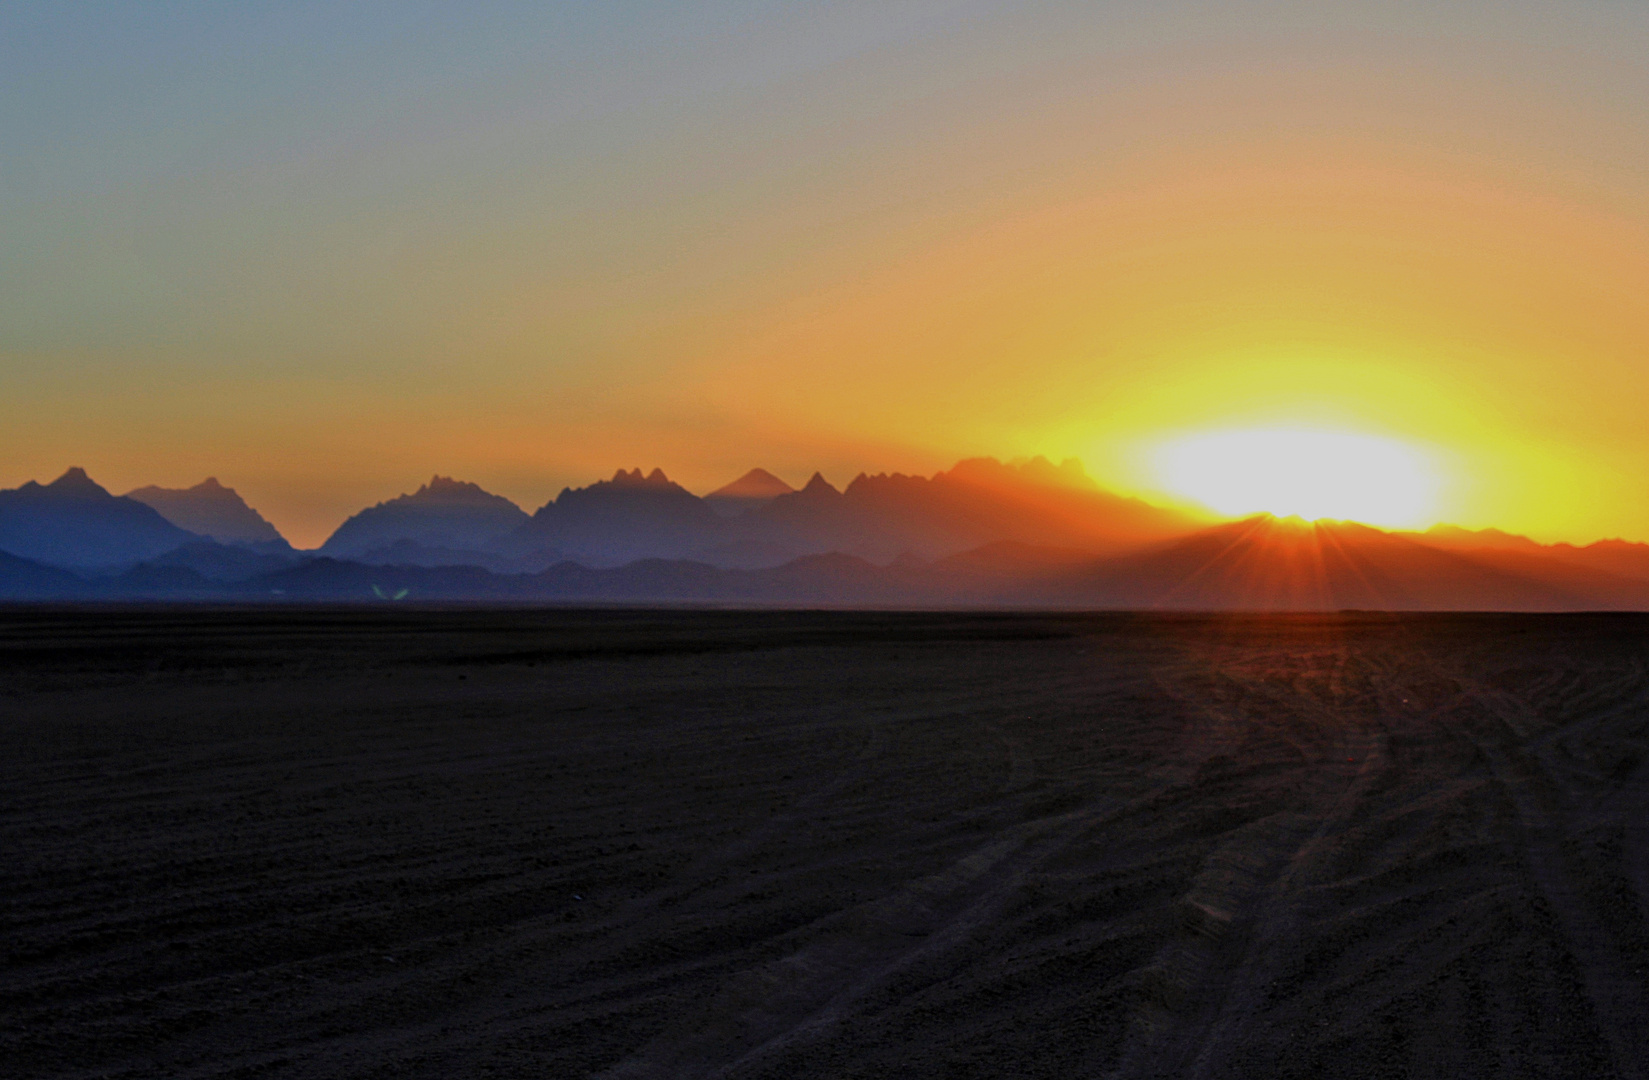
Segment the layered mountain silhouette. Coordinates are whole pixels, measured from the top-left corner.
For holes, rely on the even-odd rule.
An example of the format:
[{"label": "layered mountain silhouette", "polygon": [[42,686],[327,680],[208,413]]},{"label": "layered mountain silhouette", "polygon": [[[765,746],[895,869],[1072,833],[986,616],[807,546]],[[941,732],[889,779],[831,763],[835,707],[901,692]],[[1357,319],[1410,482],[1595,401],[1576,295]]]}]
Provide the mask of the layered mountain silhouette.
[{"label": "layered mountain silhouette", "polygon": [[223,544],[209,540],[200,540],[179,547],[141,565],[153,573],[187,570],[211,582],[240,582],[287,567],[301,560],[303,555],[290,549],[283,541],[279,546],[272,544]]},{"label": "layered mountain silhouette", "polygon": [[1299,610],[1548,610],[1649,607],[1649,584],[1547,558],[1506,566],[1498,548],[1455,552],[1359,524],[1344,522],[1307,522],[1263,516],[1211,528],[1160,548],[1107,561],[1059,584],[1054,591],[1107,606],[1190,609]]},{"label": "layered mountain silhouette", "polygon": [[1649,580],[1649,545],[1617,539],[1600,540],[1589,545],[1579,547],[1564,543],[1555,544],[1548,549],[1549,553],[1562,560],[1593,569],[1601,570],[1640,580]]},{"label": "layered mountain silhouette", "polygon": [[777,567],[730,570],[687,559],[644,559],[608,568],[564,562],[532,574],[498,575],[473,567],[373,567],[323,560],[244,584],[292,598],[402,594],[414,599],[502,599],[568,602],[792,604],[836,606],[1227,610],[1649,610],[1649,583],[1552,559],[1515,569],[1352,523],[1314,523],[1259,517],[1206,529],[1142,550],[1112,557],[1004,541],[928,563],[906,559],[883,565],[843,553],[807,555]]},{"label": "layered mountain silhouette", "polygon": [[672,481],[658,468],[645,475],[640,468],[617,471],[612,479],[581,488],[567,488],[533,515],[532,520],[511,537],[509,549],[523,556],[553,550],[567,559],[596,567],[615,566],[646,558],[683,558],[713,546],[725,535],[726,523],[707,502]]},{"label": "layered mountain silhouette", "polygon": [[990,459],[969,460],[933,477],[861,475],[840,492],[817,473],[800,491],[760,468],[701,499],[658,470],[620,469],[608,480],[564,490],[529,518],[508,501],[473,485],[438,477],[420,490],[352,516],[319,550],[328,556],[384,565],[477,565],[500,571],[534,571],[564,560],[607,569],[643,559],[690,559],[726,570],[774,567],[806,555],[839,552],[882,563],[900,557],[929,560],[1005,539],[1073,547],[1097,553],[1122,551],[1190,531],[1195,523],[1180,514],[1102,491],[1073,460],[1057,467],[1041,458],[1008,466]]},{"label": "layered mountain silhouette", "polygon": [[82,578],[68,571],[0,551],[0,600],[11,601],[19,600],[34,601],[85,599],[94,596],[94,589]]},{"label": "layered mountain silhouette", "polygon": [[1601,540],[1589,545],[1577,546],[1566,543],[1542,545],[1526,537],[1492,529],[1473,531],[1441,524],[1423,533],[1405,534],[1429,545],[1451,550],[1474,552],[1475,557],[1500,561],[1510,566],[1522,565],[1524,559],[1550,557],[1579,566],[1636,579],[1649,580],[1649,545],[1616,539]]},{"label": "layered mountain silhouette", "polygon": [[56,567],[97,570],[149,559],[202,538],[175,525],[150,506],[133,499],[115,496],[89,478],[84,470],[75,466],[47,485],[31,481],[18,488],[0,491],[0,552]]},{"label": "layered mountain silhouette", "polygon": [[721,490],[751,501],[732,510],[683,489],[660,470],[620,469],[611,479],[564,491],[532,515],[476,485],[438,476],[414,492],[363,510],[342,525],[317,553],[248,540],[262,517],[214,480],[185,491],[138,489],[208,533],[182,529],[140,499],[112,495],[76,468],[54,481],[0,492],[0,600],[414,601],[692,603],[921,607],[959,606],[1209,610],[1649,610],[1649,545],[1613,540],[1583,546],[1542,544],[1503,532],[1440,526],[1422,533],[1389,532],[1354,523],[1256,517],[1206,527],[1170,511],[1103,491],[1074,463],[978,459],[932,476],[861,475],[840,491],[817,473],[798,491],[759,469]]},{"label": "layered mountain silhouette", "polygon": [[797,554],[838,551],[882,562],[905,554],[930,560],[1003,540],[1111,554],[1187,533],[1197,524],[1187,516],[1101,490],[1073,459],[1057,466],[1040,457],[1020,464],[1004,464],[989,458],[968,460],[930,478],[898,474],[857,477],[840,493],[816,473],[802,491],[776,498],[740,522],[762,540]]},{"label": "layered mountain silhouette", "polygon": [[319,551],[330,557],[374,564],[443,565],[493,563],[501,543],[530,520],[527,514],[507,498],[487,492],[477,485],[437,475],[415,492],[382,502],[351,516],[324,542]]},{"label": "layered mountain silhouette", "polygon": [[271,545],[275,551],[290,547],[274,526],[248,505],[234,489],[222,486],[215,477],[210,477],[190,489],[169,489],[151,485],[128,492],[125,497],[149,505],[175,526],[224,544]]}]

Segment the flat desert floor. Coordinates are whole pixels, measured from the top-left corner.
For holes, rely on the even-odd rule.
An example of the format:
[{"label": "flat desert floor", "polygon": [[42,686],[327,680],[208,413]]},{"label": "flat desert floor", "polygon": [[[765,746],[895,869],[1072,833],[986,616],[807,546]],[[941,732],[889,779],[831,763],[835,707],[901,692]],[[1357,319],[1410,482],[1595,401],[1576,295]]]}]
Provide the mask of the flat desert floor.
[{"label": "flat desert floor", "polygon": [[1630,616],[1189,616],[419,610],[375,609],[0,611],[0,1073],[21,1077],[1582,1077],[1649,1076],[1649,618]]}]

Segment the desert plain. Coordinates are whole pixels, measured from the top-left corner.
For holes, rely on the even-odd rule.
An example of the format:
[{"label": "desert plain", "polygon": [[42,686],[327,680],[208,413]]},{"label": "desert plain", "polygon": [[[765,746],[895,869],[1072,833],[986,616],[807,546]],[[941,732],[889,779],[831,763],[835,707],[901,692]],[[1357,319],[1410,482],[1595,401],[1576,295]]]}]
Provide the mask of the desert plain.
[{"label": "desert plain", "polygon": [[1193,615],[448,609],[380,608],[9,608],[0,613],[0,1072],[18,1077],[1452,1077],[1639,1077],[1649,1072],[1649,617],[1629,615]]}]

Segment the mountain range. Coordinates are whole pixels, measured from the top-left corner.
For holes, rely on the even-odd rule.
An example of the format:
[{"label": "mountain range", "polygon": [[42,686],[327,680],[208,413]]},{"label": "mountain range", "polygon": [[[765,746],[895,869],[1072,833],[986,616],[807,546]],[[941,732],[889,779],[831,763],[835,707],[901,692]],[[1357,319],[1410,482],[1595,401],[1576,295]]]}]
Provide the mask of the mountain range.
[{"label": "mountain range", "polygon": [[118,567],[149,559],[203,538],[181,527],[139,500],[114,496],[95,482],[80,468],[72,468],[45,486],[31,480],[18,488],[0,491],[0,550],[10,555],[63,568],[89,570]]},{"label": "mountain range", "polygon": [[1257,517],[1212,525],[1100,489],[1075,462],[973,460],[931,476],[861,475],[839,490],[817,473],[799,490],[759,468],[701,499],[656,470],[619,469],[611,479],[563,491],[532,514],[474,484],[443,477],[350,516],[316,552],[296,551],[233,490],[211,479],[189,489],[142,488],[117,497],[74,468],[52,482],[0,491],[0,600],[380,601],[393,599],[573,603],[698,603],[918,607],[962,606],[1216,610],[1649,610],[1649,545],[1610,540],[1589,545],[1543,544],[1502,532],[1439,526],[1422,533],[1386,531],[1355,523]]},{"label": "mountain range", "polygon": [[321,555],[375,564],[401,564],[431,566],[466,564],[495,565],[498,561],[493,554],[497,547],[531,518],[510,500],[485,491],[477,485],[436,475],[418,490],[362,510],[345,521],[319,548]]}]

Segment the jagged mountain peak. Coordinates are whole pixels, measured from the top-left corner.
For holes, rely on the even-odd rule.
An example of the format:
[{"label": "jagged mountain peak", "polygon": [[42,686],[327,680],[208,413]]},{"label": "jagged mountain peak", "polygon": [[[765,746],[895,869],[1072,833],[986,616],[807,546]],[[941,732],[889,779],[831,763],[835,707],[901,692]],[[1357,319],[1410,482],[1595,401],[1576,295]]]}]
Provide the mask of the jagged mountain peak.
[{"label": "jagged mountain peak", "polygon": [[656,467],[649,473],[644,475],[641,469],[638,467],[632,470],[618,469],[609,483],[616,486],[639,486],[665,488],[676,486],[660,468]]},{"label": "jagged mountain peak", "polygon": [[781,495],[793,493],[796,489],[767,470],[758,467],[750,470],[737,479],[710,493],[706,498],[728,498],[751,499],[772,498]]},{"label": "jagged mountain peak", "polygon": [[139,561],[200,538],[172,523],[154,509],[136,500],[115,496],[89,478],[84,469],[74,467],[46,486],[32,480],[16,489],[0,491],[0,551],[49,565],[72,568],[105,568]]},{"label": "jagged mountain peak", "polygon": [[965,459],[956,463],[950,470],[937,474],[934,478],[988,486],[1023,485],[1090,490],[1098,490],[1098,484],[1088,475],[1079,458],[1066,458],[1056,465],[1043,455],[1025,459],[1018,459],[1005,463],[991,457]]},{"label": "jagged mountain peak", "polygon": [[113,497],[107,490],[90,478],[83,468],[75,466],[69,468],[60,476],[43,487],[54,494],[86,497]]},{"label": "jagged mountain peak", "polygon": [[125,497],[147,502],[146,496],[153,494],[163,494],[179,496],[193,496],[224,500],[239,500],[238,493],[232,488],[222,485],[216,477],[209,477],[188,488],[167,488],[156,485],[150,485],[127,492]]},{"label": "jagged mountain peak", "polygon": [[550,506],[570,499],[575,501],[600,500],[631,494],[646,496],[667,495],[674,499],[687,498],[697,502],[698,498],[673,481],[659,467],[645,474],[640,469],[626,470],[622,468],[616,471],[612,479],[597,481],[583,488],[564,488]]},{"label": "jagged mountain peak", "polygon": [[276,529],[244,500],[234,488],[222,485],[216,477],[209,477],[192,487],[184,489],[172,489],[151,485],[128,492],[125,497],[149,506],[178,527],[223,543],[238,544],[247,543],[284,545],[284,539]]},{"label": "jagged mountain peak", "polygon": [[816,497],[824,495],[840,495],[839,491],[822,477],[822,473],[816,471],[801,490],[802,494]]},{"label": "jagged mountain peak", "polygon": [[509,498],[489,492],[477,484],[436,475],[414,493],[401,495],[361,511],[347,519],[322,546],[324,553],[349,558],[366,558],[403,540],[426,548],[482,552],[528,520],[528,515]]},{"label": "jagged mountain peak", "polygon": [[509,502],[506,498],[487,491],[478,484],[436,474],[429,482],[421,486],[412,494],[399,496],[394,502],[405,500],[414,500],[430,502],[452,502],[482,504],[492,504],[500,501]]}]

